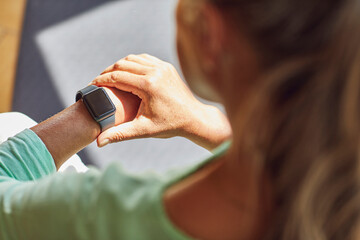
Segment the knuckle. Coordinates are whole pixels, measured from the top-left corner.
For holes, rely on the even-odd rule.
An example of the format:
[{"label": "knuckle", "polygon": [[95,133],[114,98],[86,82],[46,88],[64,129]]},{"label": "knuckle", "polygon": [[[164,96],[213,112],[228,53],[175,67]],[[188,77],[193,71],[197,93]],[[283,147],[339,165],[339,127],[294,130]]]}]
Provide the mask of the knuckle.
[{"label": "knuckle", "polygon": [[118,61],[113,65],[114,67],[114,69],[121,69],[124,64],[125,64],[125,61],[126,60],[122,59]]},{"label": "knuckle", "polygon": [[154,74],[154,77],[160,79],[162,78],[164,74],[164,70],[166,70],[162,67],[160,68],[158,68]]},{"label": "knuckle", "polygon": [[124,134],[120,132],[116,132],[116,134],[115,132],[111,140],[109,141],[114,142],[119,142],[125,140],[125,138]]},{"label": "knuckle", "polygon": [[110,79],[108,79],[112,82],[117,82],[119,78],[120,77],[118,72],[113,72],[112,74],[111,72]]},{"label": "knuckle", "polygon": [[127,56],[126,55],[125,60],[131,60],[137,57],[133,54],[131,54]]},{"label": "knuckle", "polygon": [[170,64],[168,63],[164,63],[160,65],[160,69],[164,72],[169,71],[170,67]]},{"label": "knuckle", "polygon": [[171,72],[174,68],[174,67],[171,63],[165,62],[164,61],[163,68],[166,70],[171,70]]},{"label": "knuckle", "polygon": [[91,81],[92,86],[93,85],[96,84],[100,81],[98,77],[97,77]]},{"label": "knuckle", "polygon": [[143,82],[143,84],[142,88],[146,91],[152,91],[155,87],[155,83],[153,78],[152,77],[150,78],[144,78],[142,82]]},{"label": "knuckle", "polygon": [[149,73],[152,75],[156,74],[157,70],[158,72],[158,67],[152,66],[148,66],[147,68]]},{"label": "knuckle", "polygon": [[117,61],[119,62],[116,62],[113,66],[114,69],[118,69],[121,68],[121,61]]}]

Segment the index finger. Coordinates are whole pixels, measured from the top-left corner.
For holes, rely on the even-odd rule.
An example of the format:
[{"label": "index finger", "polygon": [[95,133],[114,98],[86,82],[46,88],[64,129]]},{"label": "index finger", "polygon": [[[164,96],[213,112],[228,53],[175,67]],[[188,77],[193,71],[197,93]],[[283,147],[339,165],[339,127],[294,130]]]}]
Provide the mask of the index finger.
[{"label": "index finger", "polygon": [[115,71],[125,71],[131,73],[133,73],[139,75],[145,75],[149,71],[149,67],[143,65],[135,62],[124,60],[126,59],[121,59],[114,64],[105,69],[101,74],[102,75],[106,73],[112,72]]},{"label": "index finger", "polygon": [[114,87],[120,90],[133,93],[141,98],[143,94],[142,88],[144,80],[140,75],[122,71],[113,71],[115,72],[106,73],[95,78],[91,83],[91,84],[101,86]]}]

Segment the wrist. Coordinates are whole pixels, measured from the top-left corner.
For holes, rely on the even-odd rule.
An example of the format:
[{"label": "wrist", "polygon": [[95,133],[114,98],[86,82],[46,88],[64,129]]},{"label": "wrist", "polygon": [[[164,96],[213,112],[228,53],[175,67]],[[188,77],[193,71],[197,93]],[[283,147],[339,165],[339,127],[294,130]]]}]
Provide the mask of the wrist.
[{"label": "wrist", "polygon": [[77,129],[81,129],[81,135],[83,135],[84,139],[85,140],[93,142],[101,133],[101,128],[99,124],[93,118],[86,107],[82,100],[80,100],[69,107],[69,118],[73,120],[74,122],[74,128]]},{"label": "wrist", "polygon": [[192,120],[185,127],[183,131],[184,133],[183,137],[185,137],[197,144],[209,150],[213,150],[214,149],[225,141],[231,138],[232,132],[230,124],[226,116],[217,108],[213,106],[204,104],[200,102],[199,103],[198,107],[194,108]]}]

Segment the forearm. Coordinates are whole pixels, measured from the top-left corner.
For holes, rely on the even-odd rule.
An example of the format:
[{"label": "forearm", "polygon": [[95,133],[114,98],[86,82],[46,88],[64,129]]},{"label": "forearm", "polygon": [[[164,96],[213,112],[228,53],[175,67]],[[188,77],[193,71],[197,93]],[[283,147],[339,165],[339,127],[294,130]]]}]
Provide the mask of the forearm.
[{"label": "forearm", "polygon": [[41,139],[45,144],[53,158],[57,169],[69,158],[95,140],[100,133],[100,127],[97,122],[94,121],[83,103],[79,101],[51,118],[31,128]]},{"label": "forearm", "polygon": [[192,119],[197,119],[197,121],[192,122],[188,124],[185,128],[183,137],[185,137],[197,144],[211,151],[220,145],[227,140],[231,139],[232,133],[230,124],[227,118],[218,108],[208,105],[200,104],[200,107],[193,112],[196,116]]},{"label": "forearm", "polygon": [[[99,135],[101,130],[99,124],[93,119],[81,100],[56,115],[32,128],[32,129],[41,139],[45,144],[54,159],[57,170],[69,158],[95,140]],[[110,88],[105,88],[110,98],[116,107],[115,120],[115,125],[117,125],[133,120],[135,117],[141,100],[133,94]]]}]

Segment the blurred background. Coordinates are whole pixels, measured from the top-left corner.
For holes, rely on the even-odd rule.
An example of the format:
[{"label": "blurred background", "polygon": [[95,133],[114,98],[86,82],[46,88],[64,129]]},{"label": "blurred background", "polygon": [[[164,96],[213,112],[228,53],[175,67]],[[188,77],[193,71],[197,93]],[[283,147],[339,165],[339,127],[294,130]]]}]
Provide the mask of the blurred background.
[{"label": "blurred background", "polygon": [[[0,112],[15,111],[23,113],[38,122],[42,121],[65,108],[73,103],[76,91],[84,87],[105,68],[126,55],[148,53],[173,64],[180,72],[175,47],[175,8],[177,0],[65,0],[0,0]],[[133,140],[112,145],[99,150],[95,144],[90,145],[79,154],[85,163],[103,168],[113,161],[121,161],[129,171],[140,171],[152,169],[161,172],[177,166],[191,164],[207,157],[211,153],[183,138],[174,138],[169,140],[151,139]]]}]

